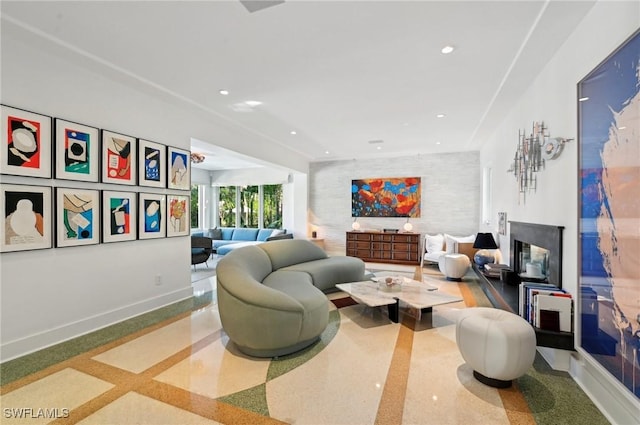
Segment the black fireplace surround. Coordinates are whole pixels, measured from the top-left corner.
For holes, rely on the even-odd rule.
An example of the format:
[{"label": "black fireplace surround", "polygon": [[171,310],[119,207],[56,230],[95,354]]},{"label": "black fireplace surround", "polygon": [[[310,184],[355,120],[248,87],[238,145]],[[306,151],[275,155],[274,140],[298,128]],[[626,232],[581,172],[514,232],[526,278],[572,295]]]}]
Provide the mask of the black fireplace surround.
[{"label": "black fireplace surround", "polygon": [[547,276],[548,282],[562,289],[562,253],[563,249],[562,240],[562,236],[563,226],[558,226],[509,221],[510,227],[510,268],[515,271],[522,270],[525,266],[520,264],[520,254],[523,244],[537,245],[536,246],[549,250],[549,260]]}]

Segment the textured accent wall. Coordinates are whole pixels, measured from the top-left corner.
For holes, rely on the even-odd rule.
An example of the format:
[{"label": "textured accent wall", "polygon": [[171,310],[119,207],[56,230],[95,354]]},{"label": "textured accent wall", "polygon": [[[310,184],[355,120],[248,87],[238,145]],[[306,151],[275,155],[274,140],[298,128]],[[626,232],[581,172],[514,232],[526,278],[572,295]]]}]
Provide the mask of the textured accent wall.
[{"label": "textured accent wall", "polygon": [[[309,232],[317,228],[318,238],[325,238],[325,249],[332,254],[345,254],[345,232],[351,229],[351,183],[353,179],[384,177],[422,177],[422,217],[411,220],[414,233],[447,233],[455,235],[469,235],[478,231],[480,220],[481,190],[481,174],[479,152],[460,152],[454,153],[409,156],[392,158],[344,160],[310,163],[309,185]],[[362,230],[371,229],[398,228],[401,232],[406,218],[358,218]]]}]

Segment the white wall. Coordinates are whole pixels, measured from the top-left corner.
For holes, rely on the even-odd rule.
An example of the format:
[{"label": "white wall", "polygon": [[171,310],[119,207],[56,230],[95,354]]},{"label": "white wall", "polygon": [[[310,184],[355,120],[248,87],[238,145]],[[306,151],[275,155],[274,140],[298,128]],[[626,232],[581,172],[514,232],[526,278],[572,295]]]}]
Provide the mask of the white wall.
[{"label": "white wall", "polygon": [[[153,309],[191,296],[190,271],[190,241],[187,236],[157,240],[137,241],[0,254],[1,332],[1,362]],[[270,146],[256,135],[230,127],[229,123],[220,123],[208,113],[88,56],[46,39],[2,17],[1,103],[8,105],[134,136],[189,150],[191,137],[217,143],[221,146],[232,147],[239,152],[249,152],[271,162],[306,172],[308,165],[302,157],[279,146]],[[126,190],[139,190],[122,186],[6,176],[0,176],[2,182],[57,186]],[[149,188],[144,191],[167,193],[176,191]]]},{"label": "white wall", "polygon": [[283,228],[287,229],[287,233],[293,233],[294,238],[303,238],[310,237],[310,232],[307,232],[307,215],[309,179],[307,173],[292,173],[288,184],[283,185]]},{"label": "white wall", "polygon": [[[308,216],[310,231],[312,227],[318,231],[318,238],[325,238],[325,250],[334,253],[345,253],[345,232],[351,230],[351,184],[354,179],[386,177],[421,177],[422,192],[421,199],[421,217],[410,220],[413,225],[413,231],[419,233],[448,233],[454,235],[469,235],[477,232],[479,220],[481,177],[478,152],[466,152],[374,159],[357,159],[346,161],[329,161],[310,164],[309,191],[309,209]],[[407,218],[358,218],[362,230],[367,229],[402,228]]]},{"label": "white wall", "polygon": [[[493,222],[488,228],[497,231],[497,214],[501,211],[507,212],[509,220],[564,226],[563,275],[563,287],[577,297],[578,267],[578,185],[577,166],[578,162],[577,143],[577,83],[640,26],[640,2],[608,2],[597,3],[580,25],[530,86],[519,102],[511,107],[511,112],[498,127],[487,145],[481,150],[481,166],[493,168],[492,214]],[[527,197],[526,202],[518,203],[515,178],[507,171],[516,148],[519,128],[530,132],[533,121],[544,121],[552,137],[557,136],[572,138],[559,158],[547,162],[546,168],[538,174],[538,187],[535,193]],[[638,400],[625,390],[609,375],[598,368],[589,357],[575,352],[571,359],[571,373],[612,422],[624,424],[636,423],[640,415]],[[503,257],[508,260],[508,234],[501,237]]]}]

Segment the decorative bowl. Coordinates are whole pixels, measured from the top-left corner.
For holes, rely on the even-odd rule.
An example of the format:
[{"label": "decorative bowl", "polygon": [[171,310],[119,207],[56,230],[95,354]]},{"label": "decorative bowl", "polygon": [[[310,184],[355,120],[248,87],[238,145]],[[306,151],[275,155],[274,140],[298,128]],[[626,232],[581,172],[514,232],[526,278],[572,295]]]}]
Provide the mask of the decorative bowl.
[{"label": "decorative bowl", "polygon": [[401,292],[402,281],[403,281],[401,277],[388,277],[381,279],[378,283],[378,290],[385,292]]}]

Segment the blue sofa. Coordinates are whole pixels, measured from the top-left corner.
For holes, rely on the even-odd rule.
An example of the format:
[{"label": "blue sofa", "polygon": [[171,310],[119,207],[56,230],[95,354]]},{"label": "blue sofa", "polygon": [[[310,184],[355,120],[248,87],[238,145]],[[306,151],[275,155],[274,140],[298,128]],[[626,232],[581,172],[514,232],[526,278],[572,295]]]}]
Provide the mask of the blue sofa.
[{"label": "blue sofa", "polygon": [[232,250],[243,246],[254,245],[265,242],[269,240],[288,239],[292,238],[293,234],[287,234],[285,229],[244,228],[222,227],[210,230],[193,232],[191,236],[204,236],[212,238],[212,250],[219,255],[224,255]]}]

